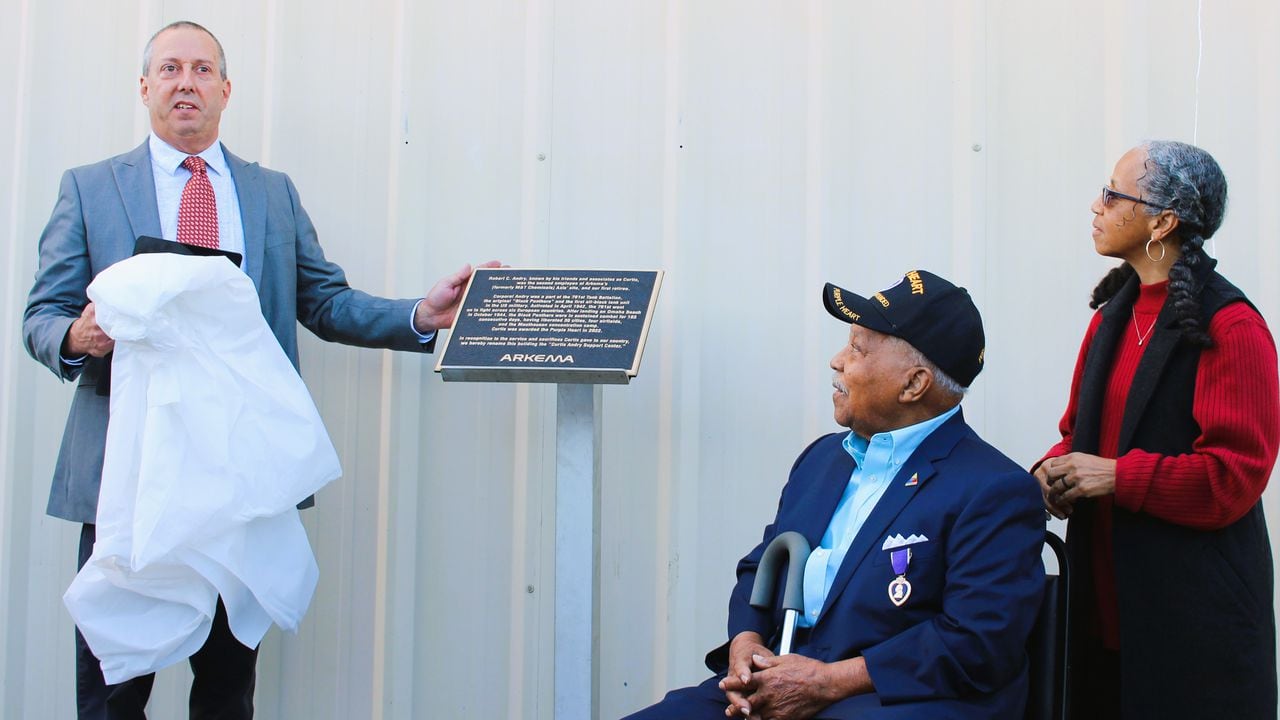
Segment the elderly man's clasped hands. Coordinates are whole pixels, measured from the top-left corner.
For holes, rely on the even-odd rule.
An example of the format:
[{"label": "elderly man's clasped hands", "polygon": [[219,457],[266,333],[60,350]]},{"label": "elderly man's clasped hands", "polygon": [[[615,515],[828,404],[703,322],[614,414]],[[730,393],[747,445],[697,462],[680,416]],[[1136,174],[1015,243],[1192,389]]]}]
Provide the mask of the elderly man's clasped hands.
[{"label": "elderly man's clasped hands", "polygon": [[757,632],[745,631],[735,636],[729,648],[729,669],[726,677],[719,682],[719,688],[724,691],[728,702],[725,713],[729,717],[744,717],[753,720],[788,720],[809,718],[832,703],[855,692],[870,690],[871,683],[861,658],[835,663],[826,663],[797,654],[778,656],[771,651]]}]

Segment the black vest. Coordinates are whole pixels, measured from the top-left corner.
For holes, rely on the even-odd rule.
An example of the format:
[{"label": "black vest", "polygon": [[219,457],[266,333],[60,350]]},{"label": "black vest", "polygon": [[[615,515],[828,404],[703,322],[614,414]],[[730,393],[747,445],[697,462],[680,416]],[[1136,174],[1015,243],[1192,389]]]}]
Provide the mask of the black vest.
[{"label": "black vest", "polygon": [[[1121,691],[1124,718],[1274,720],[1278,711],[1272,557],[1261,501],[1239,520],[1221,530],[1201,531],[1113,506],[1113,540],[1121,642]],[[1134,448],[1165,455],[1188,454],[1201,431],[1192,415],[1200,348],[1181,340],[1171,302],[1166,302],[1155,323],[1156,329],[1140,362],[1126,401],[1119,438],[1119,456]],[[1096,455],[1103,399],[1113,357],[1139,291],[1136,276],[1102,309],[1102,321],[1088,351],[1080,387],[1072,450]],[[1090,635],[1095,604],[1090,562],[1093,503],[1078,502],[1069,524],[1067,539],[1072,565],[1072,654],[1078,663],[1086,643],[1097,643]],[[1215,263],[1204,256],[1197,282],[1205,329],[1216,312],[1230,302],[1248,301],[1240,291],[1212,270]],[[1089,697],[1073,697],[1073,717],[1092,717]]]}]

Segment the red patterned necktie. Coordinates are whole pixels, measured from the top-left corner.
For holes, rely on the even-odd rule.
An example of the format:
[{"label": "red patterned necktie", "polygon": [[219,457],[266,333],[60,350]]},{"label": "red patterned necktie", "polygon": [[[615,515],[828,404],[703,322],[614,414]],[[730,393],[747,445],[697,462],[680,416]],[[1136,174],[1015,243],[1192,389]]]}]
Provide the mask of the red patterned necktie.
[{"label": "red patterned necktie", "polygon": [[214,249],[219,248],[217,211],[215,196],[207,174],[205,160],[196,156],[189,156],[181,163],[192,173],[182,192],[179,209],[177,238],[179,242]]}]

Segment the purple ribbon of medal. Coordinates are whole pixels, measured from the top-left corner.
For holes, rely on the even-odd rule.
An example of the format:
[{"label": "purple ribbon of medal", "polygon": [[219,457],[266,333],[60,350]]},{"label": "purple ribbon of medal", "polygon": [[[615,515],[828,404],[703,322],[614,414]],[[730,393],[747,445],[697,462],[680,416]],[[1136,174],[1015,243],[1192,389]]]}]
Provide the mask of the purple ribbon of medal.
[{"label": "purple ribbon of medal", "polygon": [[910,547],[893,549],[890,554],[890,558],[893,570],[897,577],[888,585],[888,596],[895,606],[902,606],[910,596],[912,588],[910,583],[905,576],[911,557]]}]

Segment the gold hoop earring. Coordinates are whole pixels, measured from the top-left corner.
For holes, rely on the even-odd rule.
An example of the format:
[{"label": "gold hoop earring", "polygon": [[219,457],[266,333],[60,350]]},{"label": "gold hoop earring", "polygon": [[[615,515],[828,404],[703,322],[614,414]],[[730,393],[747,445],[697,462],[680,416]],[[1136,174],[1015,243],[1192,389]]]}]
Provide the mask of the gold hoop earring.
[{"label": "gold hoop earring", "polygon": [[[1166,255],[1166,249],[1162,241],[1153,238],[1148,240],[1145,247],[1145,252],[1149,260],[1150,260],[1154,263],[1158,263],[1164,260]],[[1151,243],[1157,243],[1161,249],[1161,255],[1157,258],[1152,256],[1150,249]]]}]

